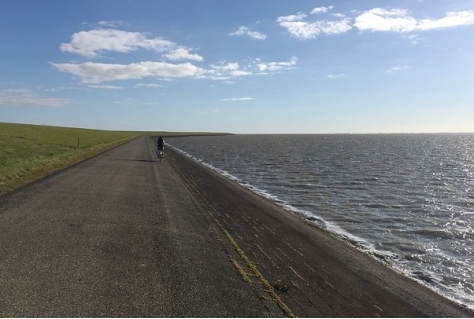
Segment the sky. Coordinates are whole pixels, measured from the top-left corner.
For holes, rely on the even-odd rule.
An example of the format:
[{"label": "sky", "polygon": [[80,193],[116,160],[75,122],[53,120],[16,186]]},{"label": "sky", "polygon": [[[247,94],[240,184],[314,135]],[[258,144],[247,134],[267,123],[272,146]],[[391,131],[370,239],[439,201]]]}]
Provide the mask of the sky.
[{"label": "sky", "polygon": [[339,1],[293,0],[224,1],[220,0],[77,0],[1,0],[0,5],[0,122],[6,122],[116,130],[252,133],[408,133],[435,132],[474,132],[474,0],[343,0]]}]

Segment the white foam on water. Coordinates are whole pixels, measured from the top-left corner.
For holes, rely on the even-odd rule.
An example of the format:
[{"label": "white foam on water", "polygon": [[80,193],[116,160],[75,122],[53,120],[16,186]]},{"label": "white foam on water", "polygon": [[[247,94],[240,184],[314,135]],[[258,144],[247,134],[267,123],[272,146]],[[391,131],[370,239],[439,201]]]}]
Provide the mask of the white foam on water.
[{"label": "white foam on water", "polygon": [[[358,249],[366,253],[375,259],[388,265],[401,274],[414,280],[453,301],[458,303],[463,299],[469,308],[474,309],[471,305],[474,304],[474,297],[467,294],[463,294],[443,286],[444,291],[437,285],[435,286],[425,279],[427,278],[439,283],[440,280],[435,273],[419,272],[415,273],[408,268],[404,268],[404,265],[397,263],[398,256],[393,253],[394,252],[377,250],[373,244],[360,237],[346,231],[336,223],[328,221],[312,212],[300,209],[291,205],[272,194],[253,185],[248,182],[210,164],[199,158],[169,144],[168,145],[174,149],[187,157],[192,159],[198,162],[204,166],[233,181],[260,196],[269,200],[288,211],[297,215],[313,223],[317,226],[327,231],[334,236],[348,242]],[[472,214],[470,211],[463,214]],[[452,297],[457,295],[457,299]]]},{"label": "white foam on water", "polygon": [[343,229],[337,224],[326,220],[309,211],[299,209],[280,199],[276,196],[250,184],[243,180],[196,157],[180,149],[168,144],[170,146],[182,154],[198,162],[204,166],[235,182],[260,196],[269,200],[288,211],[293,213],[313,223],[319,227],[326,230],[335,236],[349,242],[358,248],[373,255],[384,255],[391,256],[389,252],[376,251],[375,246],[362,238],[348,232]]}]

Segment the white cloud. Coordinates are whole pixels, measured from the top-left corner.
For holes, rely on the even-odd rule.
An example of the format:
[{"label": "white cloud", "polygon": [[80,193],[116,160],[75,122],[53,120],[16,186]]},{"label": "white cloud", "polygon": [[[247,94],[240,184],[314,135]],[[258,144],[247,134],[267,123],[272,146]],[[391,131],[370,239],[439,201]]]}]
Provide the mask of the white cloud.
[{"label": "white cloud", "polygon": [[248,97],[242,97],[238,98],[230,98],[222,99],[222,101],[247,101],[254,100],[254,98]]},{"label": "white cloud", "polygon": [[[114,29],[97,29],[75,33],[71,36],[71,43],[62,43],[59,48],[64,52],[76,53],[87,58],[100,57],[102,53],[110,51],[128,53],[140,49],[152,50],[161,54],[161,58],[172,62],[159,62],[145,61],[133,63],[96,63],[92,62],[50,63],[56,70],[72,74],[78,77],[82,83],[86,83],[92,88],[106,88],[111,89],[120,87],[99,85],[104,82],[126,80],[134,80],[148,78],[158,78],[163,81],[178,78],[210,79],[223,81],[254,74],[262,74],[273,73],[294,67],[297,61],[295,56],[290,61],[276,62],[263,62],[258,59],[242,67],[238,62],[221,62],[213,64],[206,68],[199,67],[189,62],[183,63],[177,63],[173,61],[188,60],[202,62],[205,58],[192,52],[193,49],[178,45],[174,42],[157,38],[152,38],[146,33],[130,32]],[[266,36],[257,32],[250,31],[247,27],[241,26],[233,35],[244,35],[263,40]],[[114,25],[114,22],[101,22],[100,25]],[[291,16],[281,19],[292,20]]]},{"label": "white cloud", "polygon": [[149,38],[146,33],[124,31],[115,29],[94,29],[96,30],[83,31],[73,34],[70,43],[62,43],[59,49],[63,52],[73,53],[90,58],[99,57],[101,52],[108,51],[127,53],[141,48],[158,52],[163,52],[172,50],[177,45],[173,42],[158,38]]},{"label": "white cloud", "polygon": [[339,13],[333,13],[332,15],[335,17],[343,19],[344,18],[346,18],[346,15]]},{"label": "white cloud", "polygon": [[46,97],[41,97],[36,95],[32,93],[28,90],[20,89],[11,89],[9,90],[0,91],[0,105],[9,106],[31,106],[54,107],[61,107],[66,105],[70,103],[69,99],[56,98]]},{"label": "white cloud", "polygon": [[415,45],[418,44],[419,40],[419,36],[417,35],[412,34],[408,36],[408,40],[413,44]]},{"label": "white cloud", "polygon": [[[104,28],[78,32],[72,35],[70,43],[62,43],[60,46],[60,51],[77,54],[89,58],[94,58],[101,57],[102,52],[113,52],[128,53],[141,49],[150,50],[159,53],[163,53],[165,58],[174,61],[181,60],[204,61],[203,57],[197,54],[191,53],[192,49],[179,46],[174,42],[159,38],[151,38],[147,33],[131,32],[109,28]],[[113,22],[103,21],[98,24],[104,26],[115,26],[120,22]]]},{"label": "white cloud", "polygon": [[283,16],[278,18],[277,22],[289,32],[293,36],[299,39],[303,40],[308,39],[312,39],[316,38],[319,34],[326,34],[330,35],[343,33],[348,31],[352,28],[350,19],[346,18],[339,20],[334,21],[322,20],[314,22],[310,22],[304,21],[306,19],[307,15],[303,13],[299,13],[295,15]]},{"label": "white cloud", "polygon": [[143,62],[126,64],[109,64],[88,62],[79,64],[67,63],[51,63],[57,70],[73,74],[79,77],[82,82],[95,84],[109,81],[139,79],[148,77],[167,78],[172,78],[195,77],[204,73],[204,70],[195,66],[188,62],[180,64],[172,64],[164,62],[156,62],[147,61]]},{"label": "white cloud", "polygon": [[248,27],[242,26],[240,26],[237,31],[234,32],[229,34],[229,36],[247,36],[251,38],[252,39],[261,40],[265,40],[267,37],[267,35],[255,31],[251,31]]},{"label": "white cloud", "polygon": [[375,8],[358,15],[355,20],[354,26],[360,30],[367,31],[376,31],[405,32],[422,31],[466,25],[470,25],[474,24],[474,10],[454,12],[448,12],[443,18],[437,19],[430,19],[426,18],[418,20],[410,15],[407,9],[389,9]]},{"label": "white cloud", "polygon": [[415,30],[417,24],[416,20],[408,15],[408,11],[403,9],[394,9],[388,10],[380,8],[375,8],[361,14],[355,20],[354,26],[360,30],[379,31],[395,31],[399,32]]},{"label": "white cloud", "polygon": [[339,34],[344,33],[352,29],[351,23],[349,19],[342,19],[344,20],[334,21],[325,21],[317,22],[316,25],[320,28],[323,33],[330,35],[335,34]]},{"label": "white cloud", "polygon": [[[72,74],[80,78],[81,82],[94,85],[93,88],[119,88],[112,86],[101,86],[95,85],[103,82],[125,80],[132,80],[148,78],[158,78],[162,80],[177,78],[211,79],[216,80],[227,80],[238,77],[247,76],[255,74],[265,74],[274,73],[294,68],[298,59],[293,56],[289,61],[275,62],[265,62],[260,59],[256,59],[243,68],[238,62],[221,62],[217,64],[213,64],[210,69],[206,69],[198,67],[188,62],[179,64],[175,64],[164,62],[153,62],[149,61],[127,64],[112,64],[88,62],[82,63],[51,63],[51,65],[59,71]],[[145,84],[140,85],[138,83],[136,87],[145,87]]]},{"label": "white cloud", "polygon": [[253,74],[252,70],[246,69],[242,69],[239,63],[237,62],[225,63],[227,62],[219,62],[221,63],[211,65],[211,69],[206,71],[205,75],[202,76],[202,78],[207,78],[219,80],[226,80],[235,77],[247,76]]},{"label": "white cloud", "polygon": [[119,86],[105,85],[89,85],[86,87],[90,88],[101,89],[122,89],[124,88]]},{"label": "white cloud", "polygon": [[333,9],[335,7],[331,6],[327,6],[329,7],[317,7],[312,10],[311,13],[312,14],[327,13],[328,11]]},{"label": "white cloud", "polygon": [[124,23],[123,21],[119,20],[117,21],[102,21],[98,22],[98,25],[105,28],[115,28],[123,25]]},{"label": "white cloud", "polygon": [[297,57],[292,57],[289,61],[273,62],[265,62],[258,58],[251,61],[243,67],[237,62],[222,62],[211,65],[211,69],[205,71],[196,78],[203,78],[227,81],[227,83],[235,83],[228,80],[234,78],[253,75],[259,75],[275,73],[285,70],[293,69],[297,63]]},{"label": "white cloud", "polygon": [[190,53],[190,50],[186,48],[178,48],[174,50],[173,50],[168,53],[164,55],[167,59],[175,61],[178,60],[186,60],[201,61],[205,60],[199,55]]},{"label": "white cloud", "polygon": [[277,22],[279,23],[294,22],[301,21],[307,17],[307,15],[301,12],[300,12],[295,15],[282,16],[278,18],[277,17]]},{"label": "white cloud", "polygon": [[201,115],[206,115],[206,116],[219,113],[222,111],[218,109],[209,109],[211,110],[206,110],[198,112]]},{"label": "white cloud", "polygon": [[262,62],[260,59],[256,59],[255,62],[257,68],[259,72],[274,72],[286,69],[293,69],[297,62],[297,57],[292,57],[289,61],[279,62]]},{"label": "white cloud", "polygon": [[[276,19],[277,23],[288,31],[291,36],[301,40],[314,39],[322,34],[331,35],[344,33],[350,30],[354,27],[363,31],[411,32],[416,31],[423,31],[474,24],[474,10],[470,10],[454,12],[448,12],[444,17],[437,19],[425,18],[421,19],[417,19],[410,15],[409,11],[405,9],[391,9],[375,8],[361,13],[355,11],[351,12],[357,15],[354,21],[343,14],[337,13],[331,15],[340,20],[326,20],[308,21],[308,16],[304,13],[300,12],[294,15],[282,16]],[[312,15],[327,13],[334,8],[332,6],[314,8],[311,12]]]},{"label": "white cloud", "polygon": [[329,74],[328,73],[327,78],[341,78],[346,76],[346,75],[342,73],[340,74]]},{"label": "white cloud", "polygon": [[236,70],[231,72],[230,71],[230,75],[232,75],[234,77],[238,77],[251,75],[254,73],[250,71],[240,70]]},{"label": "white cloud", "polygon": [[396,66],[391,68],[384,72],[388,74],[390,74],[391,73],[400,71],[408,69],[408,66]]},{"label": "white cloud", "polygon": [[135,85],[136,88],[158,88],[163,86],[159,84],[149,83],[140,83]]},{"label": "white cloud", "polygon": [[238,62],[235,62],[229,63],[222,62],[218,64],[211,65],[212,68],[220,72],[231,72],[239,70],[240,66]]}]

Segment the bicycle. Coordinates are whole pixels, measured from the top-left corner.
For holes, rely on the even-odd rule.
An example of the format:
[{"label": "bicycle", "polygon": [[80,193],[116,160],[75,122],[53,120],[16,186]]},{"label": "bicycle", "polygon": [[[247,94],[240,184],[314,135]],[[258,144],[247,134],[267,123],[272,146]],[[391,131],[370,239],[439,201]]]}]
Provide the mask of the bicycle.
[{"label": "bicycle", "polygon": [[160,161],[164,158],[164,147],[165,143],[162,137],[158,137],[156,144],[157,148],[156,154]]},{"label": "bicycle", "polygon": [[160,149],[157,149],[156,153],[157,157],[160,159],[160,163],[161,161],[164,157],[164,149],[159,148]]}]

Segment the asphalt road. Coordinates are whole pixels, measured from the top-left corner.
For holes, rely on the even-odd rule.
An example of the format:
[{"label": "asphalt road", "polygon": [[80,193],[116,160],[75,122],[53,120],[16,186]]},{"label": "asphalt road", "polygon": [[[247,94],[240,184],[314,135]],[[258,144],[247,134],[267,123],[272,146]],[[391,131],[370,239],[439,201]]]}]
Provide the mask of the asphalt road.
[{"label": "asphalt road", "polygon": [[241,317],[282,316],[281,312],[274,306],[265,304],[248,284],[244,282],[232,264],[211,223],[200,212],[189,193],[165,160],[161,163],[155,159],[153,141],[147,137],[142,137],[16,191],[0,198],[0,317],[223,317],[234,316]]}]

